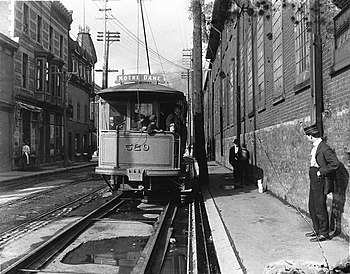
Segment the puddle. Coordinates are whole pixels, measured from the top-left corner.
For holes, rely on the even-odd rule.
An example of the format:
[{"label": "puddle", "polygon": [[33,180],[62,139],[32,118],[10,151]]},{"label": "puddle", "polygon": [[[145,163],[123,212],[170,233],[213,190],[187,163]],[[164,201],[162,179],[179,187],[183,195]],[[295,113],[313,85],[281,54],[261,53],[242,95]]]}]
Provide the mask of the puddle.
[{"label": "puddle", "polygon": [[121,273],[125,274],[130,273],[137,262],[149,238],[150,237],[121,237],[113,239],[107,239],[96,241],[90,241],[82,244],[78,247],[70,252],[62,259],[62,263],[67,264],[76,265],[87,264],[110,265],[117,266],[119,270],[115,273]]}]

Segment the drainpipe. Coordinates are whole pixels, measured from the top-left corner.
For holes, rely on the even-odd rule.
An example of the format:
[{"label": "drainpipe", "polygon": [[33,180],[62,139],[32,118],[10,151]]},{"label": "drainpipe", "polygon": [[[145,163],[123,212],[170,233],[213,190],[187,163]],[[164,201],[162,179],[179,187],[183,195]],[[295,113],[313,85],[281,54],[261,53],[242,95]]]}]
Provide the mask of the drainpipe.
[{"label": "drainpipe", "polygon": [[311,111],[311,124],[316,123],[316,124],[322,136],[323,134],[323,121],[322,117],[323,107],[323,78],[322,71],[323,73],[322,58],[322,40],[320,28],[320,6],[319,0],[315,0],[313,9],[310,8],[312,22],[314,22],[311,35],[310,55],[311,63],[311,98],[312,102]]}]

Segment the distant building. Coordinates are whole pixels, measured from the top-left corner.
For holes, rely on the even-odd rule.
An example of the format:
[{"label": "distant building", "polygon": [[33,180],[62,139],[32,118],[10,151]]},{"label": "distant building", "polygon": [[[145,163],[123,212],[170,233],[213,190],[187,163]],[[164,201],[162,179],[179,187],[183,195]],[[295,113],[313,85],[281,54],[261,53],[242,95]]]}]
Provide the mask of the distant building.
[{"label": "distant building", "polygon": [[14,97],[14,56],[19,46],[16,42],[1,33],[0,34],[0,127],[1,131],[0,136],[0,171],[8,171],[12,169],[11,162],[13,155],[13,146],[12,142],[14,126],[19,122],[14,120],[16,107]]},{"label": "distant building", "polygon": [[69,55],[69,63],[68,67],[70,72],[70,78],[68,82],[68,142],[69,160],[72,161],[85,160],[96,147],[93,140],[96,129],[94,122],[94,118],[91,114],[90,106],[95,106],[91,103],[94,102],[95,90],[93,78],[94,65],[97,61],[97,57],[93,43],[88,29],[80,29],[77,39],[77,41],[70,39]]}]

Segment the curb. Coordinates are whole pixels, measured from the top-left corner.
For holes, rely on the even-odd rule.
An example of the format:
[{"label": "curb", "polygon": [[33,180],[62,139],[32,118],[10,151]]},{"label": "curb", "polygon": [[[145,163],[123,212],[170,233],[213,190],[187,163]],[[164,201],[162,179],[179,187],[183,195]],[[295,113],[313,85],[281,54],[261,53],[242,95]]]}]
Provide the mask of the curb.
[{"label": "curb", "polygon": [[210,225],[213,242],[215,246],[216,253],[218,260],[221,273],[225,273],[243,274],[244,272],[235,253],[228,236],[224,225],[220,215],[215,204],[215,202],[207,186],[204,186],[201,188],[207,213]]}]

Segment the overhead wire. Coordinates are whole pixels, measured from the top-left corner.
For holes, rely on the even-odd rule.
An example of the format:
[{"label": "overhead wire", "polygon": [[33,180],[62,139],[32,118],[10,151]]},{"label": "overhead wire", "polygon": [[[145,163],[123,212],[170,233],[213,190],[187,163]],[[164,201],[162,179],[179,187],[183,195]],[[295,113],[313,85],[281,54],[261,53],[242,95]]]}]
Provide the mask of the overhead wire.
[{"label": "overhead wire", "polygon": [[[136,64],[136,69],[140,70],[144,67],[140,63],[140,58],[145,57],[145,53],[140,53],[140,48],[146,46],[139,38],[114,16],[114,14],[110,12],[107,12],[108,18],[112,20],[108,20],[110,26],[109,29],[118,29],[119,32],[121,32],[121,43],[118,44],[118,47],[128,52],[132,55],[137,57]],[[157,47],[155,51],[151,46],[149,49],[151,59],[156,65],[160,67],[163,74],[165,73],[164,67],[167,66],[167,71],[172,72],[178,71],[178,69],[187,69],[181,65],[181,57],[179,62],[176,59],[172,60],[169,59],[160,54]],[[96,24],[98,28],[103,28],[102,21],[96,20],[91,16],[86,16],[87,25],[91,25],[96,26]],[[94,1],[90,0],[93,4],[95,6],[99,9],[103,8],[102,2]],[[103,64],[103,58],[97,57],[98,63],[96,64]],[[116,72],[109,72],[113,75],[117,75]],[[126,67],[130,70],[134,68],[131,67]],[[74,37],[74,36],[71,32],[71,36]],[[112,52],[116,49],[111,49]],[[78,4],[72,4],[76,6]],[[91,35],[95,37],[95,34]]]}]

